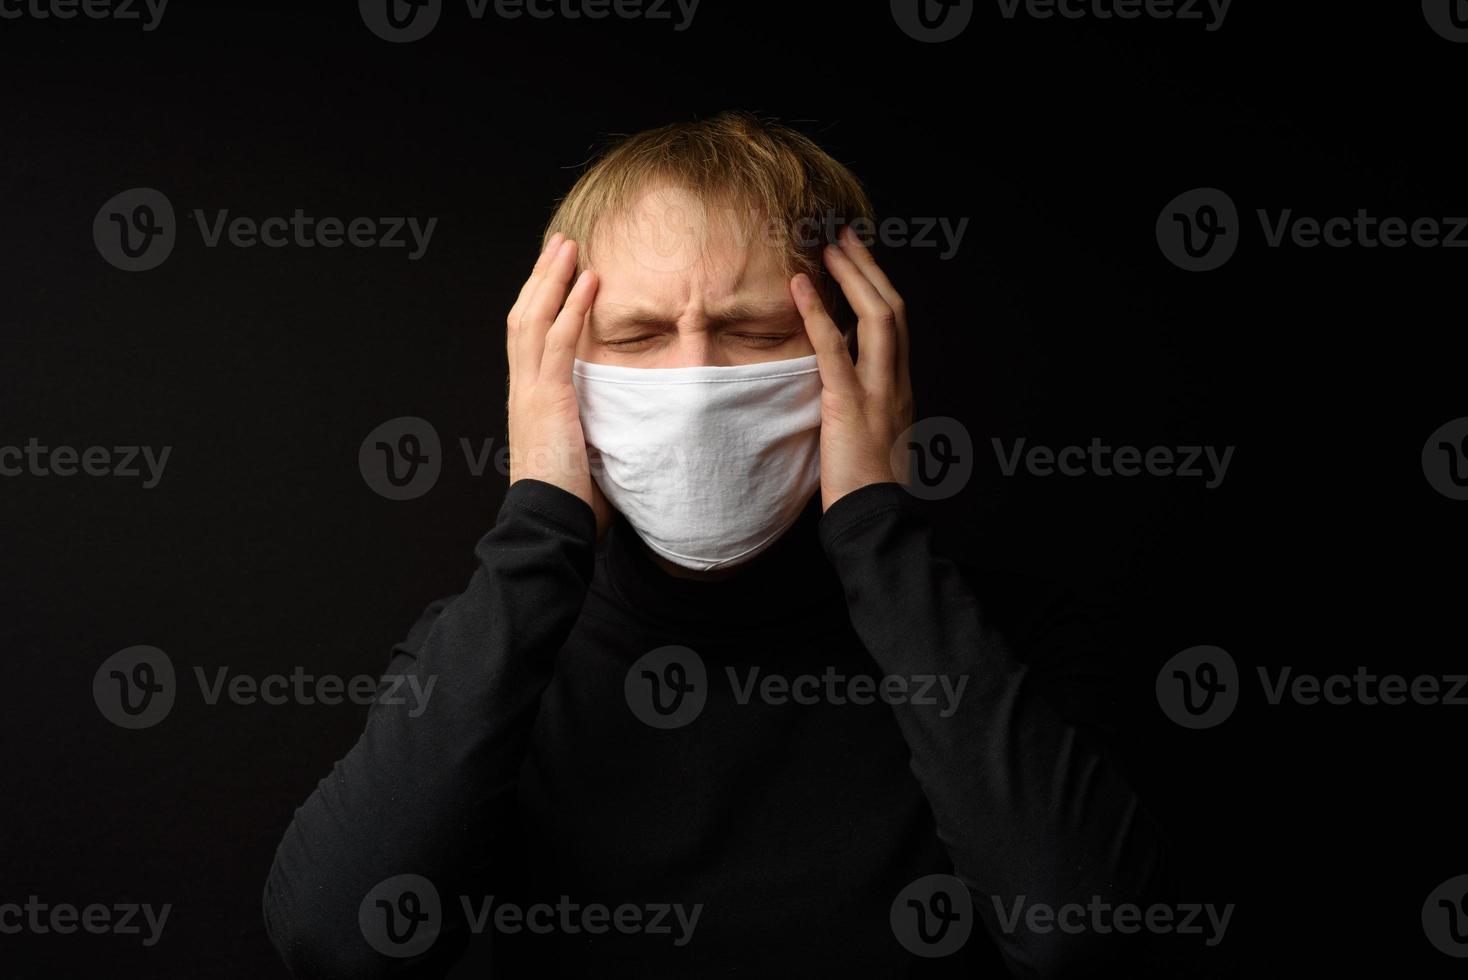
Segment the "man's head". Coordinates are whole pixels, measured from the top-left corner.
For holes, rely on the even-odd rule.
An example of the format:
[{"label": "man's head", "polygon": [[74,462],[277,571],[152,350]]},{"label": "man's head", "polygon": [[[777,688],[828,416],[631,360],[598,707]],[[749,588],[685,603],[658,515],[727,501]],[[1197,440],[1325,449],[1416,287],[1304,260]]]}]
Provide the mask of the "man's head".
[{"label": "man's head", "polygon": [[849,327],[849,314],[839,290],[833,289],[821,262],[821,249],[842,225],[872,218],[870,204],[856,176],[802,134],[743,112],[726,112],[704,121],[670,125],[636,134],[614,145],[591,166],[562,201],[545,231],[546,239],[558,231],[581,243],[581,265],[595,269],[600,285],[576,353],[582,360],[633,367],[676,367],[743,364],[800,357],[813,352],[788,288],[791,276],[803,271],[817,284],[839,324]]}]

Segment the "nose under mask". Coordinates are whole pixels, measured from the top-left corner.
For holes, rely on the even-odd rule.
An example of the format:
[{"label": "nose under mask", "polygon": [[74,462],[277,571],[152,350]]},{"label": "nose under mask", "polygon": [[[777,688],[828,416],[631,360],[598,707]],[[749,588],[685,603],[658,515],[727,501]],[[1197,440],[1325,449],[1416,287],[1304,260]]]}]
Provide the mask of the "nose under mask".
[{"label": "nose under mask", "polygon": [[748,561],[769,547],[794,523],[819,485],[820,381],[815,354],[793,359],[747,365],[679,368],[631,368],[575,361],[573,375],[593,478],[609,500],[649,547],[672,563],[703,572]]}]

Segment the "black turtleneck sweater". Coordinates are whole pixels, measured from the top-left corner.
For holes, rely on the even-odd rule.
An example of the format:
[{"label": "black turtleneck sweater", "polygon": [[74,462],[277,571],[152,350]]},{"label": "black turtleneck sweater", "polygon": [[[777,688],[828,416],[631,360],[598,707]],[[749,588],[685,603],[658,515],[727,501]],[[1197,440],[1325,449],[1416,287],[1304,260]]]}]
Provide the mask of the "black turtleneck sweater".
[{"label": "black turtleneck sweater", "polygon": [[[936,552],[923,517],[897,484],[869,485],[820,513],[817,499],[777,544],[726,581],[681,580],[663,572],[620,517],[597,552],[593,512],[584,502],[552,485],[526,479],[510,487],[494,528],[477,545],[478,567],[462,594],[433,604],[394,652],[363,735],[296,813],[276,854],[263,897],[268,933],[298,977],[463,976],[727,977],[1064,975],[1087,970],[1113,951],[1117,936],[1027,927],[1030,906],[1150,901],[1162,878],[1160,838],[1085,710],[1086,635],[1052,602],[1018,598],[1004,582],[972,574]],[[429,696],[423,705],[395,675],[410,675]]]}]

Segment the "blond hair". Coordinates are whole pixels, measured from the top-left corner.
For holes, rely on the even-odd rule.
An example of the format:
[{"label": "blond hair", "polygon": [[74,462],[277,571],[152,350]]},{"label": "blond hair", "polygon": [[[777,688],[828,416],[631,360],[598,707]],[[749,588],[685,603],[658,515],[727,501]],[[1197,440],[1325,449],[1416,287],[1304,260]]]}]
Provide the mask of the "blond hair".
[{"label": "blond hair", "polygon": [[763,241],[775,249],[788,275],[806,272],[828,300],[837,299],[838,322],[850,318],[844,303],[828,281],[819,252],[841,226],[862,220],[868,228],[873,224],[872,207],[858,178],[809,138],[785,125],[742,111],[725,111],[705,120],[667,125],[625,137],[610,146],[592,163],[558,205],[545,230],[542,244],[558,232],[581,243],[583,264],[591,259],[591,246],[601,221],[623,216],[652,190],[667,187],[686,191],[707,207],[718,208],[747,234],[753,221],[763,230]]}]

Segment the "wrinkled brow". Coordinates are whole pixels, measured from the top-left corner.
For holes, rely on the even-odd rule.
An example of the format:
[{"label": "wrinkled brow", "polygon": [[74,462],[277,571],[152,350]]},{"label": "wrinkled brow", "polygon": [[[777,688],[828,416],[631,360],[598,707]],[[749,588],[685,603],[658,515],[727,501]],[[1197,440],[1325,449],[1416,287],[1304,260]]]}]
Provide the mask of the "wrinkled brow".
[{"label": "wrinkled brow", "polygon": [[[709,310],[710,319],[719,324],[762,323],[784,320],[798,314],[793,301],[736,301]],[[592,329],[625,326],[669,326],[677,320],[668,310],[632,304],[604,303],[592,310]]]}]

